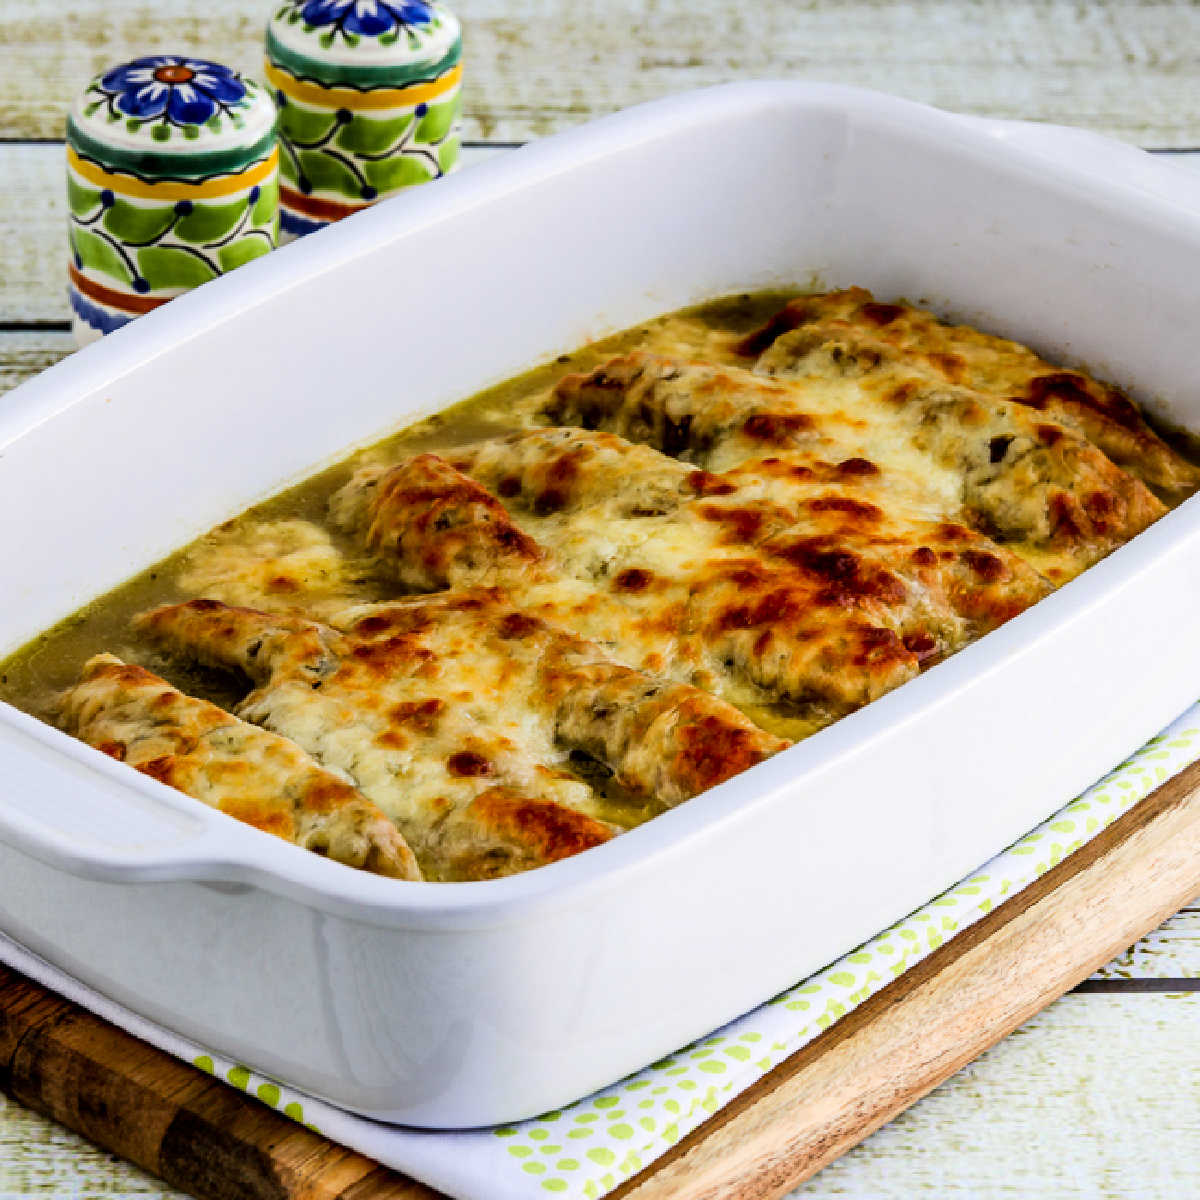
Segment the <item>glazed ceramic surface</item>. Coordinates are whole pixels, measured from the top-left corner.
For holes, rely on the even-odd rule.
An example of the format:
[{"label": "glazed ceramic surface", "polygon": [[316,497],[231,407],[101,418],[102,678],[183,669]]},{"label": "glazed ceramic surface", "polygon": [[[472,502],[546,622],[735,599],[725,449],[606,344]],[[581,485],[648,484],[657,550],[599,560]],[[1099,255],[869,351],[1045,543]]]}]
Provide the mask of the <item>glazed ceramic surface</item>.
[{"label": "glazed ceramic surface", "polygon": [[67,124],[67,188],[70,250],[69,291],[77,340],[84,344],[165,303],[176,295],[263,254],[276,245],[278,226],[278,163],[273,102],[265,91],[226,66],[189,56],[155,54],[112,68],[96,77],[72,108]]},{"label": "glazed ceramic surface", "polygon": [[379,199],[451,172],[458,162],[462,40],[459,22],[447,8],[424,0],[286,0],[277,6],[268,24],[266,72],[280,109],[280,132],[283,155],[282,223],[285,237],[298,237],[356,212]]},{"label": "glazed ceramic surface", "polygon": [[[399,883],[344,868],[246,827],[5,706],[0,706],[0,927],[51,961],[144,1016],[305,1091],[378,1118],[434,1127],[494,1123],[549,1110],[656,1059],[763,1002],[958,881],[1089,785],[1191,703],[1200,664],[1200,506],[1191,499],[1107,559],[978,643],[794,748],[597,849],[524,875],[478,884]],[[763,83],[726,87],[648,105],[529,147],[332,227],[191,293],[13,391],[0,413],[0,507],[25,514],[6,535],[13,584],[0,591],[1,653],[208,528],[345,451],[584,341],[701,299],[755,287],[863,285],[1007,335],[1129,388],[1158,417],[1199,430],[1200,179],[1126,147],[1074,131],[979,121],[848,88]],[[713,155],[713,145],[735,145],[758,166],[753,185]]]}]

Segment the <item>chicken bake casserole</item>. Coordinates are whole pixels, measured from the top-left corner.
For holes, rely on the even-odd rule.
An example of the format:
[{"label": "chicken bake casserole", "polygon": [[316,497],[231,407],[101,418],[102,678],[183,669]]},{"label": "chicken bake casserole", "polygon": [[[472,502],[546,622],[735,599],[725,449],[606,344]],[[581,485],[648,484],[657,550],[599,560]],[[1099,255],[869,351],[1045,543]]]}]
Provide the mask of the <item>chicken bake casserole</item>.
[{"label": "chicken bake casserole", "polygon": [[1077,371],[1056,368],[1027,348],[852,289],[791,299],[767,295],[714,302],[597,343],[408,430],[223,526],[51,631],[0,666],[0,695],[114,757],[239,819],[349,865],[403,879],[478,880],[532,868],[595,846],[744,770],[896,687],[1022,611],[1137,534],[1200,486],[1198,468],[1152,429],[1126,395]]}]

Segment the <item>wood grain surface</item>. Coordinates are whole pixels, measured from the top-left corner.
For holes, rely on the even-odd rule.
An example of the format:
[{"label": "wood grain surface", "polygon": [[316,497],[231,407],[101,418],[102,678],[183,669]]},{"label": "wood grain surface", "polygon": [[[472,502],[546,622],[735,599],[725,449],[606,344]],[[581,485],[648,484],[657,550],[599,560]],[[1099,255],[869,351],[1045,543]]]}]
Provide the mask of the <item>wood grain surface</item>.
[{"label": "wood grain surface", "polygon": [[[1067,1197],[1073,1200],[1187,1198],[1195,1192],[1197,1082],[1200,1077],[1200,993],[1068,995],[1041,1013],[791,1194],[797,1200],[1032,1200]],[[0,1096],[0,1196],[63,1200],[84,1196],[116,1200],[160,1196],[180,1200],[185,1195],[37,1113]]]},{"label": "wood grain surface", "polygon": [[200,1200],[425,1200],[436,1194],[383,1169],[364,1157],[332,1144],[270,1108],[117,1029],[0,966],[0,1088],[27,1107],[47,1115]]},{"label": "wood grain surface", "polygon": [[73,336],[68,331],[53,328],[27,331],[0,331],[0,403],[3,403],[3,394],[20,383],[36,375],[73,351],[75,347]]}]

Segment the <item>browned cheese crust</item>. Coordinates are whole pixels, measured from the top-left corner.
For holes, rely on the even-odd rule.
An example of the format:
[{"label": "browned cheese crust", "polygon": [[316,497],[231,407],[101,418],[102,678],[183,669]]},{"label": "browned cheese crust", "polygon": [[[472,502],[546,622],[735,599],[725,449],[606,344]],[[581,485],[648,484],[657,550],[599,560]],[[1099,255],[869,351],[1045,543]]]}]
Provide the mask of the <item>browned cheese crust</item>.
[{"label": "browned cheese crust", "polygon": [[242,721],[214,705],[183,694],[155,674],[105,653],[86,662],[79,683],[62,696],[60,714],[64,729],[112,757],[254,827],[345,864],[395,878],[412,880],[422,878],[414,856],[395,826],[355,788],[322,767],[290,741]]},{"label": "browned cheese crust", "polygon": [[[196,600],[146,612],[136,625],[160,649],[249,677],[254,687],[232,717],[110,657],[94,660],[64,706],[68,728],[128,762],[254,824],[368,868],[414,878],[410,847],[428,879],[482,880],[547,864],[604,843],[625,828],[723,782],[910,679],[1018,614],[1144,529],[1200,483],[1200,472],[1166,444],[1118,389],[1048,364],[1027,348],[852,289],[794,300],[750,336],[723,335],[723,365],[638,351],[615,356],[592,372],[565,376],[539,404],[544,426],[358,469],[331,499],[329,531],[291,520],[259,528],[254,550],[210,538],[189,568],[201,586],[281,612]],[[357,604],[388,594],[389,581],[403,599]]]},{"label": "browned cheese crust", "polygon": [[[804,328],[781,334],[758,359],[754,374],[636,353],[615,359],[589,376],[564,379],[547,411],[551,419],[620,431],[664,445],[687,442],[687,456],[703,465],[750,468],[763,457],[842,453],[875,465],[897,495],[924,496],[941,514],[1002,542],[1059,585],[1141,531],[1167,510],[1145,485],[1112,462],[1080,433],[1013,401],[932,380],[898,361],[856,356],[846,345],[814,340]],[[707,392],[722,394],[721,420],[698,420]],[[757,345],[763,338],[755,334],[746,344]]]},{"label": "browned cheese crust", "polygon": [[[944,655],[1019,612],[1047,592],[1045,583],[1017,557],[961,524],[931,518],[910,501],[887,512],[881,472],[865,460],[825,461],[773,455],[723,475],[694,469],[608,433],[556,428],[520,434],[459,450],[441,470],[452,490],[489,487],[502,496],[512,518],[543,548],[537,571],[522,571],[524,560],[514,555],[509,591],[521,605],[611,646],[619,659],[744,701],[819,702],[833,715],[856,708],[916,674],[922,664]],[[419,561],[441,558],[439,531],[427,530],[427,541],[406,547]],[[335,501],[335,508],[351,512],[368,476],[354,478]],[[379,515],[373,512],[356,526],[370,538],[379,527]],[[416,459],[393,467],[389,476],[404,479]],[[395,573],[405,579],[406,565],[398,558]]]},{"label": "browned cheese crust", "polygon": [[536,544],[513,525],[500,501],[450,470],[436,454],[420,454],[408,461],[404,473],[368,469],[357,474],[358,488],[340,493],[341,502],[333,512],[338,524],[360,530],[365,545],[397,565],[400,582],[415,591],[433,591],[464,583],[496,582],[512,570],[536,564],[542,556]]},{"label": "browned cheese crust", "polygon": [[766,351],[784,333],[804,328],[807,342],[840,344],[859,361],[874,359],[879,363],[901,363],[909,372],[1018,403],[1078,431],[1118,465],[1175,503],[1200,486],[1200,470],[1167,445],[1148,425],[1136,405],[1119,389],[1082,373],[1053,366],[1024,345],[941,320],[932,313],[906,304],[878,303],[866,289],[852,288],[793,300],[769,324],[748,337],[740,347],[744,354],[756,356]]},{"label": "browned cheese crust", "polygon": [[[629,794],[662,804],[675,804],[769,756],[787,744],[759,729],[732,707],[696,689],[656,680],[611,660],[600,648],[520,611],[500,589],[480,589],[352,610],[337,619],[338,629],[200,600],[159,609],[140,618],[139,627],[164,649],[246,673],[257,686],[239,709],[243,717],[292,739],[325,766],[342,771],[400,827],[430,876],[458,879],[486,878],[550,862],[609,839],[617,829],[594,816],[593,792],[565,769],[571,750],[596,758]],[[620,698],[623,724],[597,730],[614,698]],[[715,762],[708,740],[720,737],[728,751]]]}]

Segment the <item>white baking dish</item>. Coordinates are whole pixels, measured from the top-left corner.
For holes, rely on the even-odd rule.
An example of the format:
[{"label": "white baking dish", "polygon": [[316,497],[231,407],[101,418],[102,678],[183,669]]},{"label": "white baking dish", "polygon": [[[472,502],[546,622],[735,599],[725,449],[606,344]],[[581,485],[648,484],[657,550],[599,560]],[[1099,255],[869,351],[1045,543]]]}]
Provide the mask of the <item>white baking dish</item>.
[{"label": "white baking dish", "polygon": [[[756,1005],[943,889],[1038,822],[1182,710],[1200,688],[1200,507],[1192,500],[1082,577],[955,658],[790,751],[597,850],[524,876],[477,884],[402,884],[354,872],[252,831],[0,705],[0,926],[56,964],[139,1013],[309,1092],[368,1115],[425,1126],[471,1125],[524,1117],[596,1089]],[[642,107],[539,144],[367,212],[173,302],[20,388],[0,405],[0,512],[4,512],[3,652],[223,518],[346,450],[593,336],[716,294],[783,283],[862,284],[1010,334],[1129,386],[1157,414],[1200,430],[1200,181],[1135,151],[1083,134],[961,118],[870,93],[818,85],[731,85]]]}]

